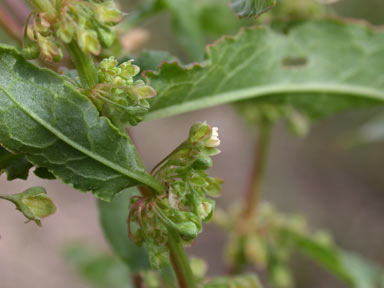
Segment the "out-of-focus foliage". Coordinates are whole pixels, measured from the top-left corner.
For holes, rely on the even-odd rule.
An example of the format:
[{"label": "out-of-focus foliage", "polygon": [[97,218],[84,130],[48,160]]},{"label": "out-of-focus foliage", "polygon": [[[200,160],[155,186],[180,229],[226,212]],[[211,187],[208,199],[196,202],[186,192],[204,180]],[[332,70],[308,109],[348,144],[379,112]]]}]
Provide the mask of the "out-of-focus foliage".
[{"label": "out-of-focus foliage", "polygon": [[67,244],[64,249],[63,253],[68,262],[72,265],[81,276],[96,288],[133,288],[132,281],[132,274],[126,265],[116,258],[91,247],[89,245],[78,243]]},{"label": "out-of-focus foliage", "polygon": [[230,212],[216,211],[214,219],[217,224],[230,233],[230,239],[227,250],[227,258],[235,272],[250,264],[260,269],[264,269],[268,272],[269,280],[274,287],[294,287],[294,279],[289,265],[294,251],[299,251],[332,273],[351,287],[356,288],[370,288],[383,287],[383,271],[376,266],[351,253],[338,249],[328,234],[321,231],[311,232],[304,218],[297,215],[285,215],[276,211],[270,204],[264,203],[257,208],[256,213],[250,218],[245,218],[239,206],[234,206]]}]

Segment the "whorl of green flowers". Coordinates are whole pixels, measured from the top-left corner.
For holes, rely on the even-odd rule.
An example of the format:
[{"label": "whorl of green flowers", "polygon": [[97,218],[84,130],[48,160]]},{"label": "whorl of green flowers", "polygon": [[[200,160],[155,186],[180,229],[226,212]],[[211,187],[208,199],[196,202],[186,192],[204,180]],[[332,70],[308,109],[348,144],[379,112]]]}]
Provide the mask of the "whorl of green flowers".
[{"label": "whorl of green flowers", "polygon": [[[86,1],[82,0],[49,0],[50,6],[39,5],[41,1],[31,1],[35,8],[33,12],[33,22],[31,26],[26,29],[23,51],[25,56],[30,59],[38,58],[40,52],[47,61],[60,61],[63,55],[61,43],[68,44],[75,40],[84,53],[90,53],[96,55],[100,54],[102,47],[110,47],[115,39],[115,34],[112,27],[121,21],[123,14],[115,6],[113,1],[98,2],[90,0]],[[54,6],[54,11],[48,10]]]},{"label": "whorl of green flowers", "polygon": [[150,262],[155,269],[161,267],[169,263],[168,236],[168,229],[172,229],[179,233],[186,246],[202,231],[202,222],[207,221],[212,217],[215,203],[209,196],[218,196],[221,192],[222,180],[208,176],[206,170],[212,166],[211,157],[219,153],[217,148],[220,143],[218,136],[217,128],[211,128],[207,123],[196,123],[191,127],[188,139],[177,148],[163,161],[154,174],[157,179],[163,183],[167,190],[164,194],[156,195],[149,193],[140,197],[133,197],[128,221],[130,237],[134,242],[145,245],[149,252]]},{"label": "whorl of green flowers", "polygon": [[98,66],[97,71],[99,83],[89,91],[84,91],[94,103],[101,114],[110,118],[115,125],[119,127],[128,123],[132,125],[136,125],[143,120],[150,107],[147,99],[156,96],[156,91],[151,87],[141,80],[134,81],[133,77],[139,73],[140,69],[138,66],[132,64],[133,60],[125,62],[119,65],[117,60],[112,56],[101,61]]}]

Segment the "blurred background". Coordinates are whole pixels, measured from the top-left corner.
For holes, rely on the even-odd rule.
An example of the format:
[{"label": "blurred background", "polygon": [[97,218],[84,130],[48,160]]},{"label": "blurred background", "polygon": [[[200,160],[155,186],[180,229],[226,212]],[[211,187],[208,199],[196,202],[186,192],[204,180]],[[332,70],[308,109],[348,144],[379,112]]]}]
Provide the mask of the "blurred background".
[{"label": "blurred background", "polygon": [[[273,203],[282,212],[297,212],[306,216],[312,227],[325,229],[333,235],[336,243],[343,248],[354,251],[384,266],[384,179],[383,175],[384,143],[375,143],[346,149],[342,144],[342,136],[381,111],[376,108],[343,113],[323,120],[313,125],[310,134],[303,138],[298,138],[291,135],[283,125],[278,125],[274,130],[263,194],[263,198]],[[90,194],[82,194],[57,181],[44,181],[31,174],[28,180],[7,182],[4,174],[0,180],[1,193],[18,193],[31,186],[44,186],[58,208],[55,214],[43,220],[43,227],[39,228],[32,223],[24,224],[25,218],[8,202],[0,201],[0,288],[52,288],[83,288],[91,286],[80,277],[72,266],[62,256],[62,245],[75,240],[108,251],[100,226],[94,197]],[[186,138],[190,126],[197,121],[206,121],[213,126],[219,126],[222,153],[214,158],[215,164],[210,174],[225,179],[223,195],[218,200],[218,206],[225,207],[244,194],[248,186],[254,151],[257,137],[231,106],[221,106],[214,108],[152,122],[143,123],[130,130],[147,167],[151,168],[171,150]],[[226,267],[222,254],[226,241],[225,234],[209,223],[187,253],[204,258],[209,263],[209,275],[222,273]],[[143,25],[145,42],[140,48],[170,51],[182,59],[188,59],[172,35],[168,17],[165,13],[158,15]],[[297,288],[338,288],[345,287],[341,282],[303,257],[296,255],[294,263]],[[333,6],[339,15],[363,19],[377,25],[384,24],[384,2],[380,0],[343,0]],[[126,1],[121,5],[129,13],[138,1]],[[12,39],[2,32],[1,43],[13,43]],[[0,5],[7,5],[7,1],[1,0]],[[27,16],[28,10],[22,15]]]}]

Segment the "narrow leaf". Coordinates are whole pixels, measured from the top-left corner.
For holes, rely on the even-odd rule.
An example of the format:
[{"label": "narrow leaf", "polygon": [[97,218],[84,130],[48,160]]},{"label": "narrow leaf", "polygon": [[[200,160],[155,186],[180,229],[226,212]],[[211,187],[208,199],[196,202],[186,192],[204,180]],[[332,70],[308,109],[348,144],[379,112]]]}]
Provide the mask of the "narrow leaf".
[{"label": "narrow leaf", "polygon": [[276,5],[276,0],[233,0],[231,4],[232,7],[235,12],[241,17],[257,17],[264,13]]},{"label": "narrow leaf", "polygon": [[90,100],[78,92],[58,75],[50,71],[39,68],[29,63],[14,49],[7,46],[0,46],[0,143],[8,149],[16,153],[22,153],[26,155],[28,161],[39,167],[47,168],[51,173],[66,183],[81,191],[91,191],[101,199],[108,200],[123,189],[141,183],[160,191],[163,187],[146,172],[133,144],[127,136],[123,134],[104,117],[100,117]]},{"label": "narrow leaf", "polygon": [[316,20],[296,25],[286,35],[265,27],[243,30],[237,37],[227,37],[208,47],[206,60],[201,64],[182,66],[175,62],[162,64],[159,71],[145,73],[152,85],[158,92],[158,96],[151,100],[151,110],[147,116],[147,120],[169,116],[226,103],[253,98],[257,101],[292,105],[303,113],[313,117],[319,117],[349,108],[381,104],[384,100],[384,83],[382,75],[382,67],[384,67],[384,32],[361,23],[345,23],[339,20]]}]

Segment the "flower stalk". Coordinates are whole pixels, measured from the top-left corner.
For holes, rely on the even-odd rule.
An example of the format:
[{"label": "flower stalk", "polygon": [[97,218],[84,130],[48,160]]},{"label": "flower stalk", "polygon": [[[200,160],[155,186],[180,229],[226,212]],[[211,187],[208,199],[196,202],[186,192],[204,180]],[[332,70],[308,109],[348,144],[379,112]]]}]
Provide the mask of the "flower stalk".
[{"label": "flower stalk", "polygon": [[180,288],[195,288],[197,287],[195,279],[190,266],[188,258],[186,254],[179,234],[172,228],[168,228],[168,246],[170,251],[170,255],[171,263],[176,275],[178,283]]},{"label": "flower stalk", "polygon": [[260,124],[259,133],[258,145],[255,157],[251,183],[246,198],[246,206],[244,212],[244,216],[246,220],[253,216],[260,199],[262,191],[262,186],[265,172],[267,164],[267,159],[270,143],[271,133],[272,129],[271,124],[267,123]]}]

